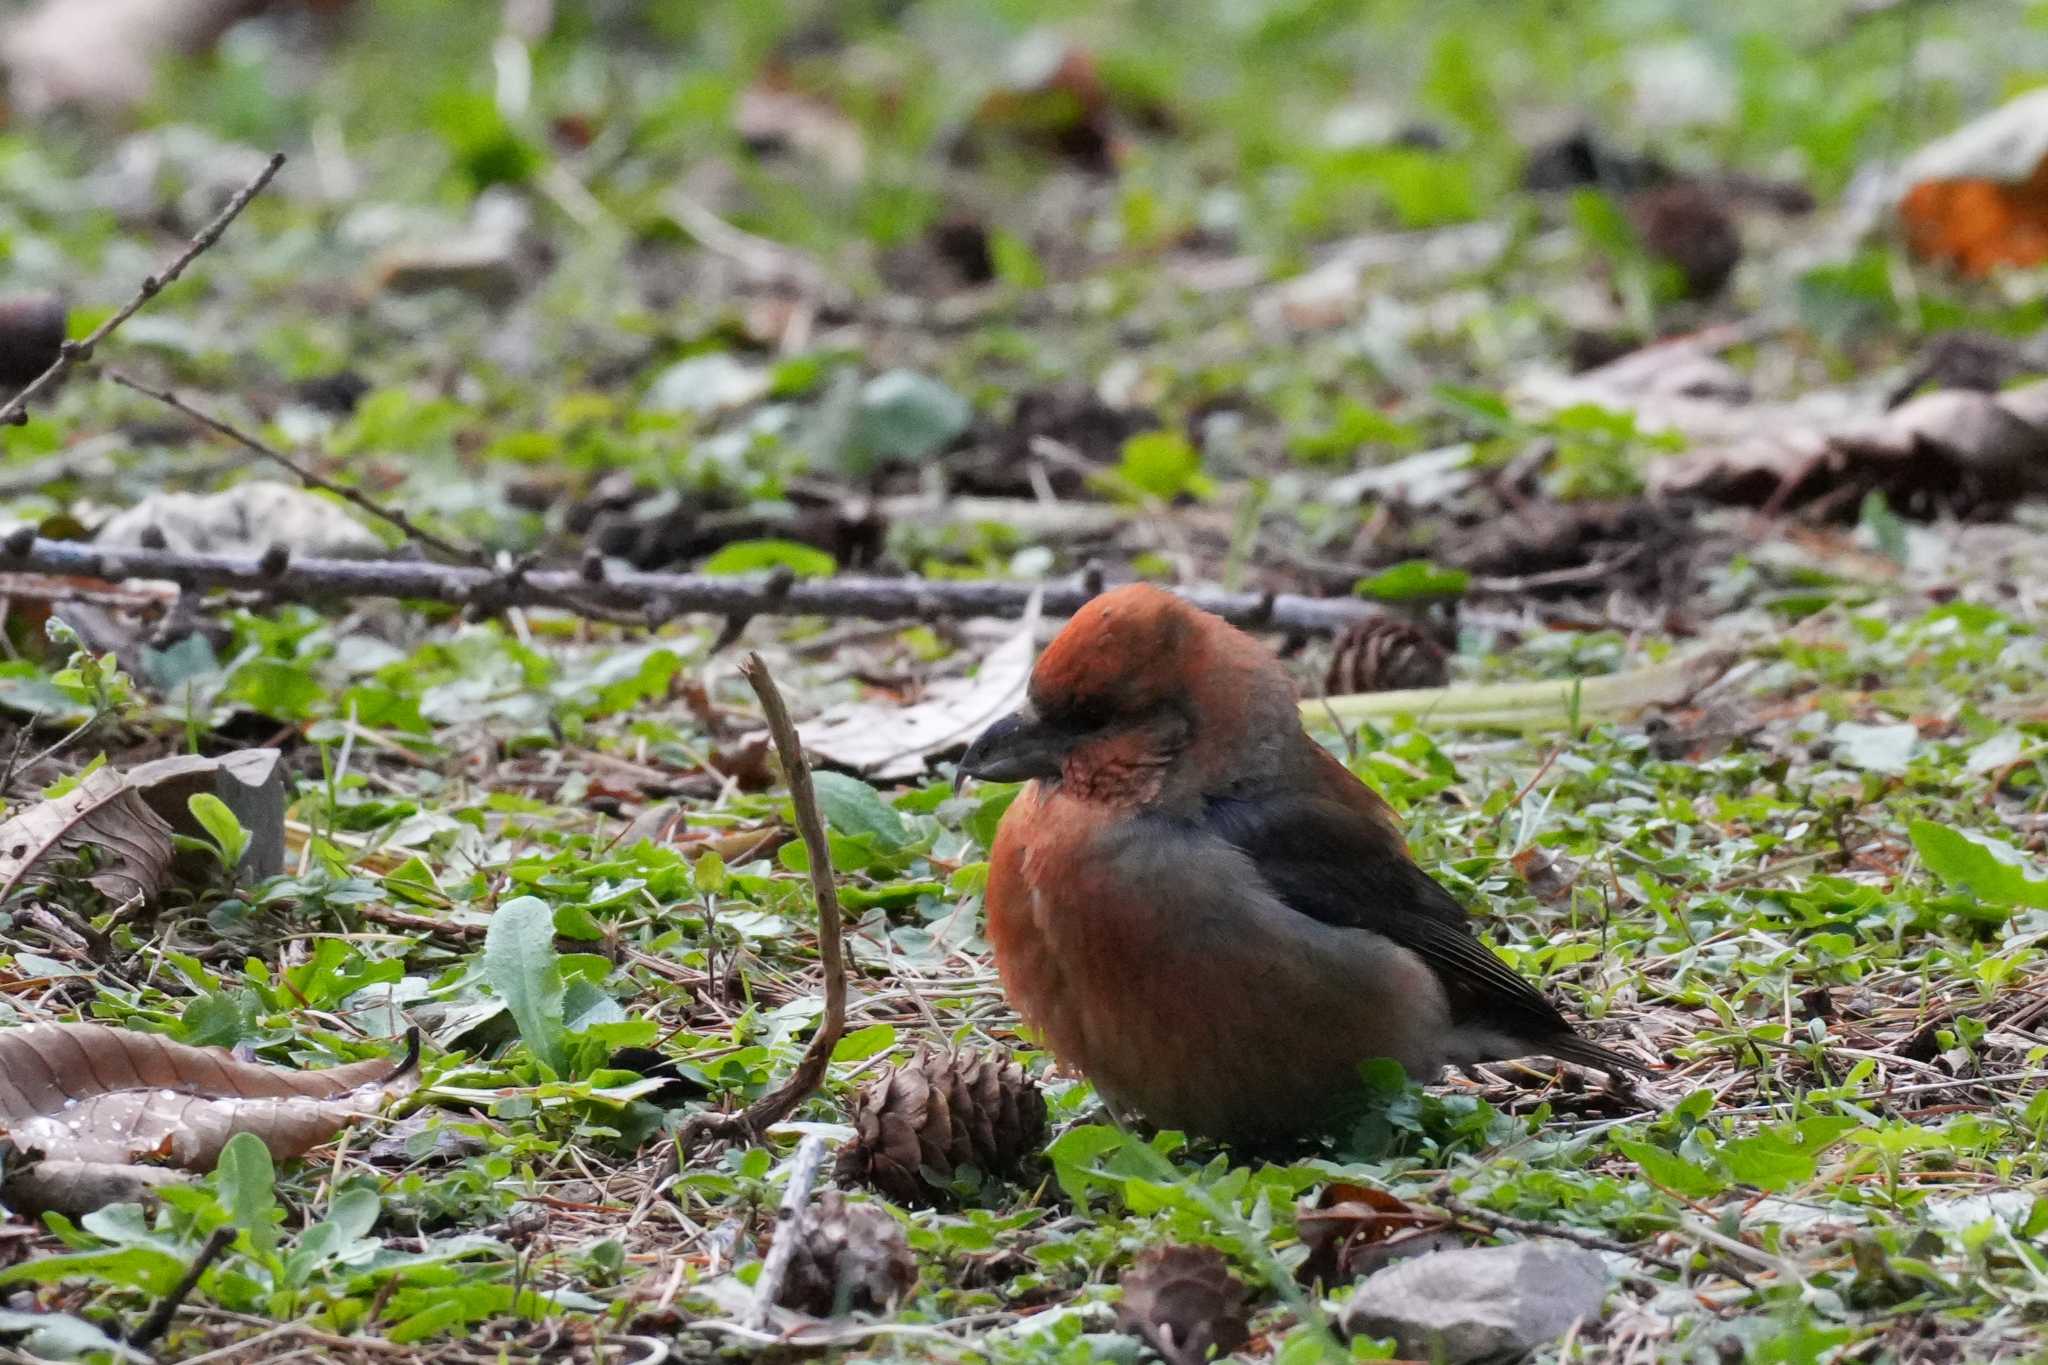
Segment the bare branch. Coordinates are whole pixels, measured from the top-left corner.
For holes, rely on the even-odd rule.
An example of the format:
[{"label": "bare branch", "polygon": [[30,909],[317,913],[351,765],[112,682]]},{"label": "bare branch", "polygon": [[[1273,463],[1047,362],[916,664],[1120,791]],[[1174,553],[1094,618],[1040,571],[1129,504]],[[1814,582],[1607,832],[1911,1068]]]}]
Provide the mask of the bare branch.
[{"label": "bare branch", "polygon": [[237,1230],[232,1225],[215,1230],[175,1286],[158,1303],[149,1316],[129,1337],[129,1345],[145,1351],[169,1328],[179,1308],[214,1262],[220,1258],[235,1241]]},{"label": "bare branch", "polygon": [[787,1118],[821,1083],[845,1025],[846,983],[842,944],[842,920],[826,832],[799,734],[764,660],[754,652],[740,669],[758,696],[790,790],[797,825],[808,855],[809,873],[819,921],[819,949],[824,978],[824,1006],[819,1026],[789,1079],[735,1115],[699,1115],[686,1124],[678,1145],[686,1152],[701,1137],[739,1137],[754,1141],[770,1126]]},{"label": "bare branch", "polygon": [[[563,569],[521,568],[505,573],[482,567],[401,560],[349,560],[283,556],[231,556],[37,539],[23,527],[0,542],[0,572],[32,572],[112,581],[137,578],[169,580],[189,589],[225,588],[260,592],[295,601],[368,597],[428,600],[487,610],[550,606],[603,619],[625,609],[638,622],[653,626],[691,612],[731,618],[764,615],[927,621],[981,616],[1019,617],[1034,593],[1042,592],[1047,613],[1068,616],[1100,592],[1100,580],[1091,575],[1053,584],[996,580],[944,580],[846,575],[789,582],[774,574],[735,577],[607,569],[600,561]],[[1387,613],[1360,599],[1232,592],[1202,585],[1178,589],[1185,600],[1246,628],[1325,636]]]},{"label": "bare branch", "polygon": [[236,443],[255,454],[285,469],[309,486],[333,494],[371,515],[392,525],[409,538],[448,557],[476,564],[484,563],[484,556],[475,551],[463,549],[418,525],[402,511],[385,507],[359,490],[330,481],[253,436],[190,405],[170,390],[151,388],[116,370],[107,376],[117,384],[171,407],[205,428]]},{"label": "bare branch", "polygon": [[287,160],[283,153],[274,154],[255,178],[234,195],[221,210],[162,272],[145,277],[135,295],[120,309],[110,316],[83,340],[64,343],[55,362],[0,409],[0,425],[21,425],[27,421],[29,403],[63,378],[73,368],[91,359],[95,348],[172,282],[196,259],[215,244],[253,198],[265,188]]}]

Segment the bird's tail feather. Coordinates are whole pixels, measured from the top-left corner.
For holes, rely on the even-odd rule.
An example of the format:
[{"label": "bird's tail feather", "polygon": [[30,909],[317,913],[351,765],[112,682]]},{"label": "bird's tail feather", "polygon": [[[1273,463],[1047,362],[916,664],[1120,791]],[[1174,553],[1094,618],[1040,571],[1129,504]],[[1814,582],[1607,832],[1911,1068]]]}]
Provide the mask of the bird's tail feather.
[{"label": "bird's tail feather", "polygon": [[1556,1058],[1611,1073],[1625,1072],[1643,1075],[1654,1074],[1650,1066],[1574,1034],[1560,1034],[1542,1040],[1533,1050]]}]

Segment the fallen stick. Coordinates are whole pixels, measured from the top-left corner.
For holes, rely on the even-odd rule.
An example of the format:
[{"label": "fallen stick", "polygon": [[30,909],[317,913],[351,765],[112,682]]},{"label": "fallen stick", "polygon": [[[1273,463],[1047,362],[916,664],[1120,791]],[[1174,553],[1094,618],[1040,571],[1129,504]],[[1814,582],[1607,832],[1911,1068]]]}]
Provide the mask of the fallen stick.
[{"label": "fallen stick", "polygon": [[808,856],[809,874],[818,921],[818,942],[825,989],[820,1023],[790,1077],[736,1114],[699,1114],[686,1121],[676,1147],[684,1155],[703,1137],[757,1140],[771,1126],[787,1118],[820,1087],[845,1027],[847,985],[842,942],[842,917],[826,829],[798,732],[772,676],[761,656],[755,652],[741,665],[741,672],[757,694],[789,788],[796,822]]},{"label": "fallen stick", "polygon": [[174,1287],[158,1303],[150,1315],[129,1337],[128,1345],[139,1350],[147,1350],[170,1326],[178,1310],[206,1272],[235,1241],[237,1234],[236,1228],[230,1226],[216,1229]]},{"label": "fallen stick", "polygon": [[[992,580],[962,581],[844,575],[804,580],[774,573],[744,577],[615,570],[590,557],[577,569],[515,568],[508,570],[400,559],[354,560],[297,557],[279,545],[258,556],[232,556],[40,539],[22,527],[0,542],[0,572],[31,572],[118,581],[134,578],[168,580],[188,589],[222,588],[261,592],[297,602],[334,598],[387,597],[437,601],[491,612],[511,607],[551,607],[596,615],[630,609],[651,626],[694,612],[740,619],[763,614],[922,621],[979,616],[1019,617],[1034,593],[1042,593],[1046,612],[1068,616],[1102,591],[1096,572],[1055,584]],[[1327,636],[1386,613],[1374,604],[1354,599],[1232,592],[1200,586],[1178,590],[1185,599],[1242,627]]]}]

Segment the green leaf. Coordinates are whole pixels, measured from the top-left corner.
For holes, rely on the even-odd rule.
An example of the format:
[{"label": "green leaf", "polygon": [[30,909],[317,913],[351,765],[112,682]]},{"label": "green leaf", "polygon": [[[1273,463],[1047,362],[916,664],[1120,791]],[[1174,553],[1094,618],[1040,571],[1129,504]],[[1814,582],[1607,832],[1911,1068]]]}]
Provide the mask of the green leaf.
[{"label": "green leaf", "polygon": [[1926,820],[1915,820],[1910,827],[1911,841],[1925,864],[1947,885],[1995,906],[2048,909],[2048,879],[2037,875],[2033,864],[2015,847],[1985,835]]},{"label": "green leaf", "polygon": [[483,978],[507,1005],[529,1050],[558,1075],[565,1066],[564,985],[554,945],[554,915],[548,904],[536,897],[527,896],[508,901],[496,909],[487,931],[481,964]]},{"label": "green leaf", "polygon": [[1114,1127],[1090,1124],[1073,1127],[1047,1146],[1046,1155],[1053,1165],[1056,1179],[1070,1199],[1085,1209],[1090,1190],[1103,1183],[1103,1177],[1094,1169],[1103,1158],[1124,1146],[1127,1136]]},{"label": "green leaf", "polygon": [[210,793],[195,793],[188,798],[188,809],[217,847],[224,866],[230,869],[239,867],[251,841],[251,836],[232,810],[216,796]]},{"label": "green leaf", "polygon": [[72,1360],[88,1358],[100,1353],[122,1360],[146,1362],[149,1358],[107,1335],[101,1328],[80,1318],[60,1312],[34,1312],[0,1309],[0,1331],[31,1357],[41,1360]]},{"label": "green leaf", "polygon": [[859,1062],[885,1051],[894,1045],[898,1033],[893,1025],[883,1023],[862,1028],[842,1036],[832,1055],[833,1062]]},{"label": "green leaf", "polygon": [[937,453],[966,431],[974,418],[971,404],[944,384],[917,372],[898,369],[878,375],[861,388],[853,417],[851,462],[859,473],[888,462],[917,463]]},{"label": "green leaf", "polygon": [[1818,1162],[1815,1153],[1774,1133],[1767,1132],[1730,1141],[1722,1145],[1720,1154],[1735,1180],[1768,1191],[1780,1191],[1811,1181],[1817,1172]]},{"label": "green leaf", "polygon": [[733,542],[723,547],[700,566],[701,573],[717,575],[736,575],[761,572],[786,567],[799,577],[820,577],[833,575],[837,567],[835,558],[824,551],[796,542],[778,539],[761,539]]},{"label": "green leaf", "polygon": [[222,992],[214,992],[197,996],[187,1005],[181,1017],[180,1040],[192,1046],[232,1047],[242,1041],[253,1022],[241,998]]},{"label": "green leaf", "polygon": [[1207,481],[1203,478],[1200,454],[1184,436],[1172,431],[1154,431],[1133,436],[1124,441],[1117,473],[1124,484],[1154,498],[1170,500],[1184,493],[1198,494],[1207,490]]},{"label": "green leaf", "polygon": [[999,228],[989,231],[988,238],[991,263],[997,278],[1014,289],[1033,290],[1044,287],[1047,279],[1045,268],[1032,248],[1021,238]]},{"label": "green leaf", "polygon": [[1466,592],[1471,576],[1465,570],[1442,568],[1427,560],[1408,560],[1356,583],[1354,590],[1357,595],[1384,601],[1399,601],[1457,597]]},{"label": "green leaf", "polygon": [[488,93],[452,88],[433,98],[430,122],[476,190],[496,184],[525,183],[536,174],[546,160],[541,150],[519,134],[500,112],[496,102]]},{"label": "green leaf", "polygon": [[888,851],[899,849],[908,841],[909,834],[899,815],[874,788],[857,778],[836,772],[820,771],[812,775],[822,813],[831,829],[846,836],[874,835],[879,846]]},{"label": "green leaf", "polygon": [[271,1155],[260,1138],[246,1131],[232,1136],[222,1150],[215,1176],[221,1202],[256,1251],[267,1259],[274,1255],[278,1242],[278,1230],[273,1216],[277,1207],[274,1190],[275,1174]]},{"label": "green leaf", "polygon": [[1635,1162],[1652,1182],[1684,1198],[1701,1198],[1719,1193],[1726,1188],[1728,1181],[1718,1173],[1704,1168],[1649,1143],[1618,1137],[1612,1139],[1614,1146]]},{"label": "green leaf", "polygon": [[221,694],[224,700],[240,702],[263,715],[282,721],[308,720],[326,696],[326,688],[307,666],[278,659],[257,658],[236,669]]},{"label": "green leaf", "polygon": [[1832,735],[1834,760],[1860,770],[1881,773],[1900,773],[1906,770],[1918,740],[1918,729],[1908,722],[1891,725],[1869,725],[1846,721],[1836,727]]}]

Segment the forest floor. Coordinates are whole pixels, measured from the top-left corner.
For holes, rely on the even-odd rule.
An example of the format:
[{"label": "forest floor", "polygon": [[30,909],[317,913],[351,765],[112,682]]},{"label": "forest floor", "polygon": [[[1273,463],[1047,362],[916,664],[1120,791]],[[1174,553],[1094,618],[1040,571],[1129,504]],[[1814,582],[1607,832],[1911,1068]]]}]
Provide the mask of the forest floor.
[{"label": "forest floor", "polygon": [[[36,328],[84,335],[282,149],[290,160],[212,247],[0,439],[0,531],[251,557],[279,540],[296,554],[1066,585],[1098,573],[1376,605],[1398,623],[1343,640],[1269,630],[1308,697],[1448,684],[1414,710],[1309,712],[1311,727],[1406,820],[1416,856],[1590,1035],[1659,1066],[1636,1094],[1553,1065],[1495,1066],[1436,1087],[1388,1086],[1375,1123],[1284,1156],[1119,1129],[1006,1005],[981,933],[987,848],[1011,788],[954,791],[963,726],[994,711],[1055,615],[1016,619],[654,616],[39,579],[5,559],[0,701],[13,818],[73,789],[92,764],[281,751],[283,873],[166,870],[145,898],[75,877],[10,884],[0,909],[0,1021],[93,1020],[306,1069],[383,1056],[416,1027],[419,1081],[391,1110],[294,1161],[225,1165],[143,1209],[125,1204],[0,1227],[0,1337],[38,1358],[112,1350],[231,1227],[150,1354],[162,1360],[686,1360],[831,1348],[862,1359],[1115,1360],[1206,1332],[1247,1359],[1399,1355],[1343,1305],[1383,1264],[1447,1248],[1551,1237],[1599,1251],[1606,1304],[1537,1360],[1918,1361],[2048,1356],[2048,274],[1908,244],[1886,173],[2048,72],[2048,5],[509,4],[376,0],[273,11],[169,60],[119,113],[0,106],[0,400],[41,369]],[[763,1320],[752,1315],[765,1246],[805,1134],[858,1143],[856,1095],[953,1053],[1009,1054],[1044,1097],[1047,1131],[1008,1171],[957,1168],[869,1190],[847,1177],[855,1210],[813,1229],[792,1275],[860,1263],[867,1300],[795,1293]],[[794,1070],[825,991],[807,856],[754,692],[739,671],[756,650],[808,729],[845,917],[850,1003],[822,1088],[760,1141],[698,1142],[677,1153],[691,1117],[756,1100]],[[1464,688],[1609,676],[1696,660],[1695,685],[1650,705],[1607,706],[1593,687],[1500,721],[1463,710]],[[261,501],[250,489],[298,481],[110,376],[169,389],[404,522],[323,495]],[[947,744],[899,743],[905,711],[954,724]],[[1177,1283],[1146,1252],[1215,1248]],[[1038,1137],[1012,1107],[993,1114],[997,1142]]]}]

